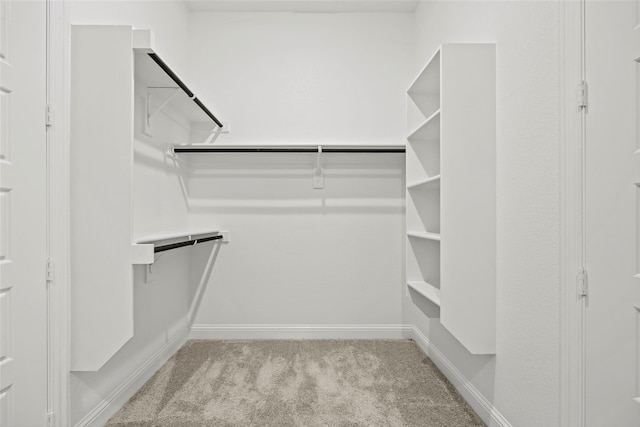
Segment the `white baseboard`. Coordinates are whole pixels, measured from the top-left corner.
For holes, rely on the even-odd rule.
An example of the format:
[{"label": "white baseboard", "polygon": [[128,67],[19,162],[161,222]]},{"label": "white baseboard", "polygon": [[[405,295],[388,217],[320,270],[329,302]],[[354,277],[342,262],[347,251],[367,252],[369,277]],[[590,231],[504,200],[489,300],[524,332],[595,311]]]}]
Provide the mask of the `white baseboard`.
[{"label": "white baseboard", "polygon": [[190,339],[224,339],[228,340],[251,339],[396,339],[409,338],[413,328],[407,325],[395,324],[347,325],[289,325],[236,324],[214,325],[196,324],[191,327]]},{"label": "white baseboard", "polygon": [[411,337],[416,343],[434,363],[455,387],[465,400],[488,426],[512,427],[511,423],[496,409],[493,405],[454,365],[438,348],[433,345],[430,341],[417,327],[413,325],[409,327],[411,330]]},{"label": "white baseboard", "polygon": [[103,426],[152,376],[162,365],[184,345],[188,338],[189,332],[188,328],[185,328],[159,349],[152,355],[131,374],[99,404],[75,425],[75,427],[94,427]]}]

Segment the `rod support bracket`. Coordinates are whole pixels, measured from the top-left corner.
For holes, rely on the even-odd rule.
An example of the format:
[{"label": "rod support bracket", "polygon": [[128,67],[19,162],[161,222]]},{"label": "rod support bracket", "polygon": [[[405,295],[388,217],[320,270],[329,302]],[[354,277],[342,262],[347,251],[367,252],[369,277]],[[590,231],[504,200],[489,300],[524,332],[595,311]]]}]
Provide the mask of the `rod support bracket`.
[{"label": "rod support bracket", "polygon": [[322,146],[318,144],[318,150],[316,156],[316,163],[313,175],[313,189],[324,189],[324,171],[322,165]]},{"label": "rod support bracket", "polygon": [[[145,112],[144,133],[149,136],[152,136],[151,127],[151,118],[159,112],[172,101],[175,96],[180,92],[180,88],[176,87],[147,87],[145,101]],[[160,102],[158,106],[154,107],[152,101],[154,93],[159,93],[162,91],[168,91],[169,93]]]}]

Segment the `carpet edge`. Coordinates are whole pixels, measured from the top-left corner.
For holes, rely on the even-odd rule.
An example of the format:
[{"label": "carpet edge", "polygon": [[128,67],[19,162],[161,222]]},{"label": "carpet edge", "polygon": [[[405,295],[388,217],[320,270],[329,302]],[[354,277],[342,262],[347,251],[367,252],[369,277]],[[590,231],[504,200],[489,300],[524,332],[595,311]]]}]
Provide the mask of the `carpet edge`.
[{"label": "carpet edge", "polygon": [[105,424],[153,375],[162,366],[186,343],[189,338],[190,329],[187,326],[166,343],[153,354],[141,365],[134,371],[101,402],[90,411],[79,421],[75,425],[75,427],[86,427],[101,426]]},{"label": "carpet edge", "polygon": [[512,427],[512,425],[498,410],[455,366],[415,325],[410,325],[411,332],[410,337],[415,341],[418,346],[434,363],[484,422],[489,426]]}]

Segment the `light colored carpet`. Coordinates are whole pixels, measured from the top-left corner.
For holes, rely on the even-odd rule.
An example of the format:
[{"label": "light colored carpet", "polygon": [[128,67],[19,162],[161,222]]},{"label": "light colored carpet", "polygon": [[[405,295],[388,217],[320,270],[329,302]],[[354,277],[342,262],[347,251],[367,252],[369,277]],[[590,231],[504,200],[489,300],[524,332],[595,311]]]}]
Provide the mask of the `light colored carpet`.
[{"label": "light colored carpet", "polygon": [[106,425],[113,427],[190,426],[412,426],[445,427],[480,426],[484,424],[412,340],[305,341],[226,341],[194,340],[186,343]]}]

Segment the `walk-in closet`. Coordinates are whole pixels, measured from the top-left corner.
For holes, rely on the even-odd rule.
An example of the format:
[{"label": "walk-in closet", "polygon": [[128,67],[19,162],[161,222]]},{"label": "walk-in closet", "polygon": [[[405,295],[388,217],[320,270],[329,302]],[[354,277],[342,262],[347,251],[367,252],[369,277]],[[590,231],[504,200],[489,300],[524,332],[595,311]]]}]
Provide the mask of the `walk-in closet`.
[{"label": "walk-in closet", "polygon": [[640,424],[639,137],[640,4],[636,1],[196,0],[133,1],[103,0],[0,1],[0,427],[267,426],[402,426],[631,427]]}]

